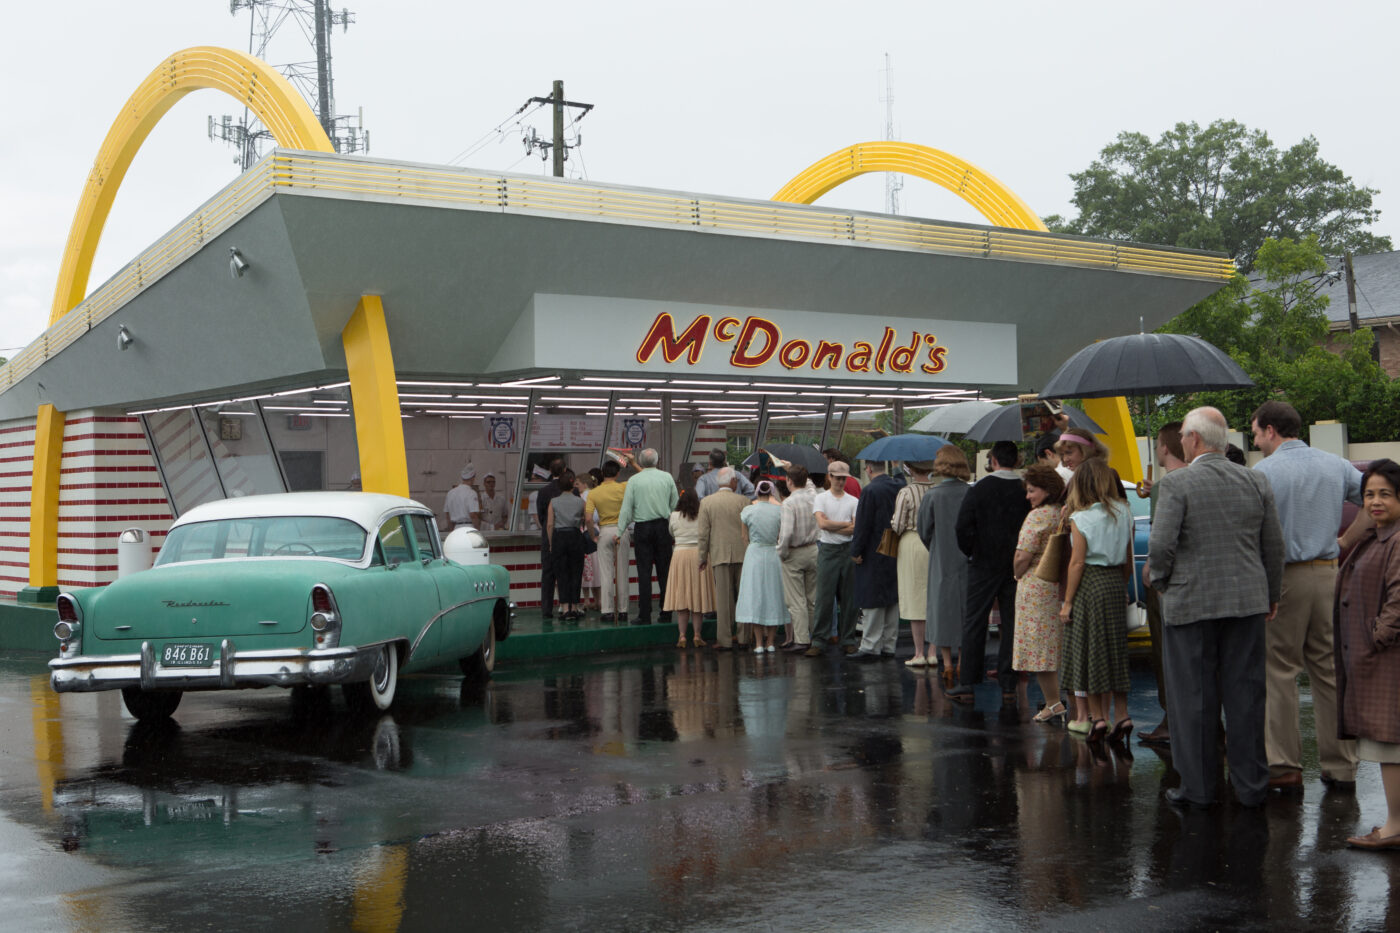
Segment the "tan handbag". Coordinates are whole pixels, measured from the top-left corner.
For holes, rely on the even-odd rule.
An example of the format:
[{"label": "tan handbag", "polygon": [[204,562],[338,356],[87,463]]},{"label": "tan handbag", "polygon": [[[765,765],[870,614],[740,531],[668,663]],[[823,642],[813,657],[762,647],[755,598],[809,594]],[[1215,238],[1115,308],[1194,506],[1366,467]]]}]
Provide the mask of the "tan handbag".
[{"label": "tan handbag", "polygon": [[883,532],[880,542],[877,548],[877,553],[893,558],[898,556],[899,536],[890,528],[886,528]]},{"label": "tan handbag", "polygon": [[1050,582],[1063,583],[1067,581],[1068,569],[1072,546],[1069,532],[1065,530],[1065,521],[1062,515],[1058,528],[1047,537],[1045,549],[1039,562],[1033,572],[1037,578]]}]

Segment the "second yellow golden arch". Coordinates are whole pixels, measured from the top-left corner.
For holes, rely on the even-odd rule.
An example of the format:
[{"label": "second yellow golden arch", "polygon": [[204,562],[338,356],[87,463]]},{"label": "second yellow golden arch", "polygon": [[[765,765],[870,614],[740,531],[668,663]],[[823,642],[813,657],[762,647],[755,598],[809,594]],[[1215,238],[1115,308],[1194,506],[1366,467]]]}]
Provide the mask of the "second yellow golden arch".
[{"label": "second yellow golden arch", "polygon": [[[844,182],[870,172],[895,172],[925,179],[943,187],[962,198],[994,225],[1015,229],[1044,231],[1048,229],[1029,205],[995,177],[976,166],[946,152],[923,145],[894,141],[875,141],[856,144],[826,156],[799,173],[774,195],[772,200],[810,204]],[[1125,398],[1086,399],[1086,413],[1104,427],[1111,460],[1122,474],[1138,479],[1143,475],[1137,442]]]}]

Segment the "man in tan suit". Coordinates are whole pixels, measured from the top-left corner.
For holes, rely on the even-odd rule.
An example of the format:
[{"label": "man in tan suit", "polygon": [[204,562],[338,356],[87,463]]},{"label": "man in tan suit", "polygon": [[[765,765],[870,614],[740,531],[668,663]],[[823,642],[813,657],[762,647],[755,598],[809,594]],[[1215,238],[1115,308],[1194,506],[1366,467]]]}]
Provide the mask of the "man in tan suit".
[{"label": "man in tan suit", "polygon": [[[717,471],[718,490],[701,501],[698,519],[698,555],[702,572],[708,566],[712,571],[715,593],[716,630],[716,648],[724,651],[734,647],[733,633],[735,608],[747,542],[739,515],[751,502],[736,492],[737,476],[732,468],[724,467]],[[752,640],[746,624],[739,633],[739,644],[747,644]]]}]

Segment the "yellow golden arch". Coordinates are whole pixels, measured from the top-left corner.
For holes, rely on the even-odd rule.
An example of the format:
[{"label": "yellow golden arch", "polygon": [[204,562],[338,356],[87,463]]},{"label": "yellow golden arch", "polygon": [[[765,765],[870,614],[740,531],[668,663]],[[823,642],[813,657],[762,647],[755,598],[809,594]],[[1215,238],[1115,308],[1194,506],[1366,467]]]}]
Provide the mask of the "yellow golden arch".
[{"label": "yellow golden arch", "polygon": [[[173,54],[152,71],[129,98],[108,131],[83,190],[64,251],[51,310],[50,327],[84,300],[92,262],[115,196],[132,161],[156,123],[185,95],[204,88],[222,91],[252,110],[281,147],[331,153],[334,149],[312,110],[285,78],[262,61],[244,53],[216,47],[193,47]],[[408,483],[397,394],[382,304],[376,296],[363,297],[343,333],[361,451],[361,471],[364,489],[408,495]],[[21,596],[29,600],[46,601],[56,595],[59,485],[65,415],[46,403],[37,412],[30,527],[29,589]]]},{"label": "yellow golden arch", "polygon": [[[1044,231],[1048,228],[1021,198],[988,172],[949,153],[923,145],[893,141],[877,141],[856,144],[826,156],[799,173],[775,194],[772,200],[810,204],[840,184],[869,172],[896,172],[922,178],[942,186],[966,201],[994,225],[1015,229]],[[1086,413],[1104,428],[1111,462],[1123,475],[1140,480],[1142,471],[1135,434],[1124,397],[1083,400]]]}]

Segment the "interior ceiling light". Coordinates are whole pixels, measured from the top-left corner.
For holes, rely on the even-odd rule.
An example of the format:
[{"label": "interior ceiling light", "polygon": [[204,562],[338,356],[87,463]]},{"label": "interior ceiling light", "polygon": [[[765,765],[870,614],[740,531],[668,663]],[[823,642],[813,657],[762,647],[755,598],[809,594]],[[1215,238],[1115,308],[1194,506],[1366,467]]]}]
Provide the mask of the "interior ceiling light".
[{"label": "interior ceiling light", "polygon": [[517,387],[557,381],[561,378],[557,375],[550,375],[552,376],[535,377],[523,379],[504,381],[499,385]]},{"label": "interior ceiling light", "polygon": [[699,385],[704,386],[708,385],[719,386],[747,386],[752,384],[745,381],[694,380],[686,379],[671,379],[669,383],[677,385]]},{"label": "interior ceiling light", "polygon": [[452,382],[430,381],[399,381],[395,384],[399,386],[420,387],[470,388],[476,384],[470,382]]},{"label": "interior ceiling light", "polygon": [[580,380],[590,382],[611,382],[648,384],[655,383],[664,383],[665,379],[652,378],[616,377],[610,376],[606,377],[584,376]]}]

